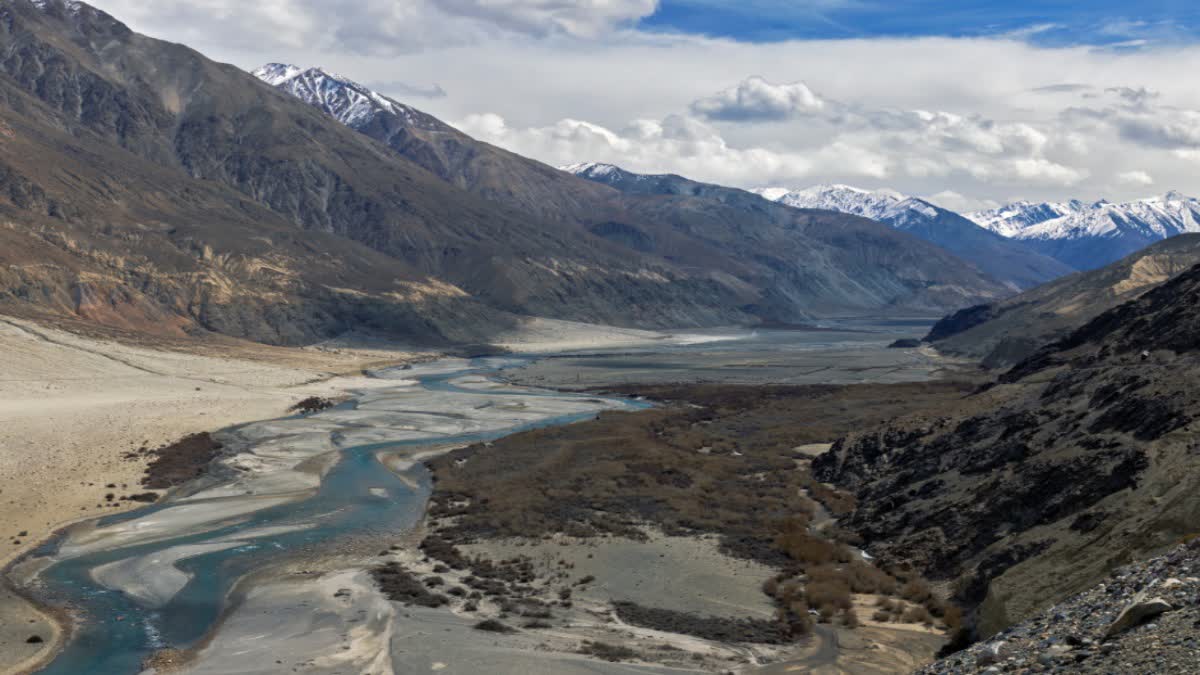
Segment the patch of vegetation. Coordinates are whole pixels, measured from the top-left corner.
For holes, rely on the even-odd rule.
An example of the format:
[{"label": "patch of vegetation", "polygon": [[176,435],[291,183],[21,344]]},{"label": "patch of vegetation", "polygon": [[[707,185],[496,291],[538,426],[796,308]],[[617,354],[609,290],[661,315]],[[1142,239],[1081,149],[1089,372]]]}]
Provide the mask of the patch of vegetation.
[{"label": "patch of vegetation", "polygon": [[[681,385],[630,387],[624,393],[669,402],[664,407],[638,412],[606,412],[594,421],[521,433],[487,444],[476,444],[430,461],[436,482],[430,513],[447,524],[438,533],[447,544],[466,543],[480,538],[539,537],[560,532],[581,537],[615,535],[639,538],[644,523],[653,523],[669,534],[719,533],[727,553],[773,565],[787,565],[792,559],[775,541],[790,518],[812,513],[814,505],[799,495],[806,491],[836,516],[854,509],[854,497],[814,481],[796,446],[831,441],[849,431],[899,415],[936,407],[966,394],[974,385],[941,382],[882,385],[772,387],[716,385]],[[453,556],[444,553],[435,557],[454,568]]]},{"label": "patch of vegetation", "polygon": [[443,595],[431,592],[423,582],[397,562],[390,562],[371,570],[372,575],[381,590],[390,600],[403,603],[407,605],[415,605],[434,608],[449,604],[449,599]]},{"label": "patch of vegetation", "polygon": [[317,413],[334,407],[336,403],[330,399],[317,396],[313,396],[304,399],[291,407],[290,410],[296,412],[306,415]]},{"label": "patch of vegetation", "polygon": [[617,616],[624,622],[638,626],[717,641],[768,644],[783,644],[791,641],[792,636],[779,622],[759,619],[733,619],[703,616],[671,610],[645,607],[631,602],[615,602],[614,606]]},{"label": "patch of vegetation", "polygon": [[645,411],[602,413],[595,421],[535,430],[458,450],[429,462],[436,481],[430,512],[434,529],[420,548],[445,567],[472,572],[463,582],[476,592],[503,599],[527,596],[535,581],[532,567],[517,560],[496,563],[462,555],[457,545],[494,538],[545,538],[561,533],[577,537],[642,537],[648,523],[671,535],[718,534],[725,553],[776,567],[781,573],[764,587],[779,611],[775,621],[702,617],[624,603],[617,605],[618,616],[629,623],[716,640],[778,644],[809,633],[816,621],[857,626],[852,594],[900,594],[950,624],[955,614],[910,573],[881,570],[865,562],[850,548],[855,539],[836,527],[812,528],[820,507],[838,517],[856,510],[855,497],[816,480],[798,446],[831,441],[852,430],[917,411],[936,409],[973,391],[974,384],[943,382],[885,385],[775,387],[712,385],[630,387],[621,393],[657,399],[666,405]]},{"label": "patch of vegetation", "polygon": [[481,631],[505,634],[510,634],[518,632],[518,630],[496,619],[487,619],[475,624],[473,628]]},{"label": "patch of vegetation", "polygon": [[146,488],[156,490],[168,489],[189,482],[204,474],[213,460],[220,455],[223,445],[207,432],[203,432],[187,436],[175,442],[152,450],[144,447],[140,450],[126,455],[128,459],[151,457],[141,484]]},{"label": "patch of vegetation", "polygon": [[627,647],[614,645],[608,643],[589,641],[584,641],[580,649],[580,653],[586,655],[612,662],[635,660],[639,658],[639,654],[635,651]]}]

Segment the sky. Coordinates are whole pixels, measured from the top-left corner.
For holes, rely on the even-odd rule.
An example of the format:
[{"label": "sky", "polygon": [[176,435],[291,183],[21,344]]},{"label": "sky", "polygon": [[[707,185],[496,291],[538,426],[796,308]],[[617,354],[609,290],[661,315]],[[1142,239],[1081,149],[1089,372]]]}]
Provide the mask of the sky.
[{"label": "sky", "polygon": [[1009,0],[515,0],[172,0],[97,0],[93,3],[148,35],[190,45],[211,57],[249,70],[271,61],[326,67],[441,118],[478,138],[555,165],[589,161],[613,163],[643,173],[671,172],[702,180],[743,187],[777,186],[799,188],[826,182],[893,189],[966,211],[1018,200],[1126,200],[1179,191],[1200,196],[1200,2],[1174,0]]}]

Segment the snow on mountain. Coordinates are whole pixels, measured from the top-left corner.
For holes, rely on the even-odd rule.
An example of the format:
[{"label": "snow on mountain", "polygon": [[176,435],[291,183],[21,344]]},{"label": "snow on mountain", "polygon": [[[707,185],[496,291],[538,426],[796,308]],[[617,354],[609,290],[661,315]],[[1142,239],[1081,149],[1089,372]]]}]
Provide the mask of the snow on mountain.
[{"label": "snow on mountain", "polygon": [[619,172],[628,173],[614,165],[594,162],[584,162],[558,167],[562,171],[586,178],[598,178],[615,174]]},{"label": "snow on mountain", "polygon": [[323,110],[351,128],[359,129],[373,122],[381,114],[388,114],[401,119],[408,126],[432,130],[440,130],[446,128],[442,122],[418,110],[376,92],[350,79],[316,67],[305,69],[290,64],[270,63],[255,70],[252,74],[264,82],[289,93],[314,106]]},{"label": "snow on mountain", "polygon": [[1040,203],[1018,202],[991,210],[966,215],[984,227],[1008,237],[1019,239],[1054,239],[1090,237],[1115,237],[1132,234],[1161,239],[1182,233],[1200,231],[1200,201],[1173,191],[1163,196],[1122,203],[1111,203],[1103,200],[1089,204],[1077,200],[1063,203]]},{"label": "snow on mountain", "polygon": [[887,190],[869,191],[845,185],[821,185],[801,190],[788,190],[780,188],[761,188],[752,191],[767,199],[797,208],[829,210],[860,216],[881,222],[938,245],[973,263],[984,272],[1018,289],[1027,288],[1075,271],[1070,266],[1040,253],[1020,242],[1011,241],[982,227],[961,215],[922,199]]},{"label": "snow on mountain", "polygon": [[822,185],[794,191],[781,188],[758,188],[751,191],[769,200],[797,208],[829,210],[856,215],[883,222],[899,229],[906,229],[929,219],[937,218],[944,210],[922,199],[910,197],[889,190],[869,191],[846,185]]},{"label": "snow on mountain", "polygon": [[985,228],[1012,239],[1029,243],[1046,253],[1080,269],[1089,269],[1109,264],[1150,244],[1183,233],[1200,232],[1200,201],[1173,191],[1162,196],[1121,203],[1113,203],[1103,200],[1092,203],[1077,201],[1054,203],[1018,202],[967,216]]}]

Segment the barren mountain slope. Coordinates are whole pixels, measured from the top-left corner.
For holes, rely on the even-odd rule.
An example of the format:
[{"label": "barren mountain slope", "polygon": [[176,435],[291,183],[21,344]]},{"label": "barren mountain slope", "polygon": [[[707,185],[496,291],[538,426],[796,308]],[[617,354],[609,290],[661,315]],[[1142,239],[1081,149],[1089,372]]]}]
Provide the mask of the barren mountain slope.
[{"label": "barren mountain slope", "polygon": [[949,580],[959,600],[977,608],[980,632],[988,635],[1056,601],[1097,583],[1114,567],[1146,556],[1194,532],[1200,517],[1200,454],[1197,450],[1200,392],[1193,384],[1200,376],[1200,267],[1195,267],[1133,301],[1103,313],[1063,340],[1045,348],[1007,373],[997,387],[974,394],[943,416],[901,419],[883,428],[849,436],[816,461],[819,478],[856,490],[860,508],[845,525],[863,535],[875,555],[911,561],[933,577]]},{"label": "barren mountain slope", "polygon": [[1097,270],[1071,275],[994,304],[966,309],[949,316],[937,324],[926,339],[945,353],[982,359],[986,366],[999,367],[1011,365],[1052,341],[1061,338],[1102,312],[1134,298],[1200,262],[1200,235],[1185,234],[1160,242],[1111,265]]}]

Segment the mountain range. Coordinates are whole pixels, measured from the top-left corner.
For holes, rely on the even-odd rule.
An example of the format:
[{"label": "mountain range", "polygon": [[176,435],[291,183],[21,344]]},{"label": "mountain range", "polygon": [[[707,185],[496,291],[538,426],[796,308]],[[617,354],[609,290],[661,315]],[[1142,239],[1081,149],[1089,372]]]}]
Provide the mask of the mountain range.
[{"label": "mountain range", "polygon": [[1200,201],[1176,192],[1170,192],[1162,196],[1121,203],[1072,201],[1053,203],[1016,202],[994,209],[966,215],[987,229],[1027,245],[1035,250],[1064,262],[1078,269],[1094,269],[1116,261],[1150,244],[1179,234],[1200,232]]},{"label": "mountain range", "polygon": [[789,190],[778,188],[757,189],[752,191],[769,200],[798,208],[831,210],[870,218],[938,245],[973,263],[983,272],[1018,289],[1027,289],[1075,271],[1071,266],[1043,254],[1022,242],[1012,240],[984,228],[964,216],[922,199],[885,190],[869,191],[843,185],[822,185],[802,190]]},{"label": "mountain range", "polygon": [[478,341],[529,316],[643,327],[725,325],[801,321],[820,316],[933,312],[999,299],[1006,287],[939,248],[866,219],[765,204],[749,209],[711,197],[684,195],[664,199],[624,193],[478,141],[427,114],[320,70],[279,68],[260,71],[271,83],[182,46],[139,35],[101,10],[78,2],[7,0],[0,4],[0,300],[6,312],[35,314],[158,334],[218,333],[273,343],[302,344],[359,329],[424,343]]}]

